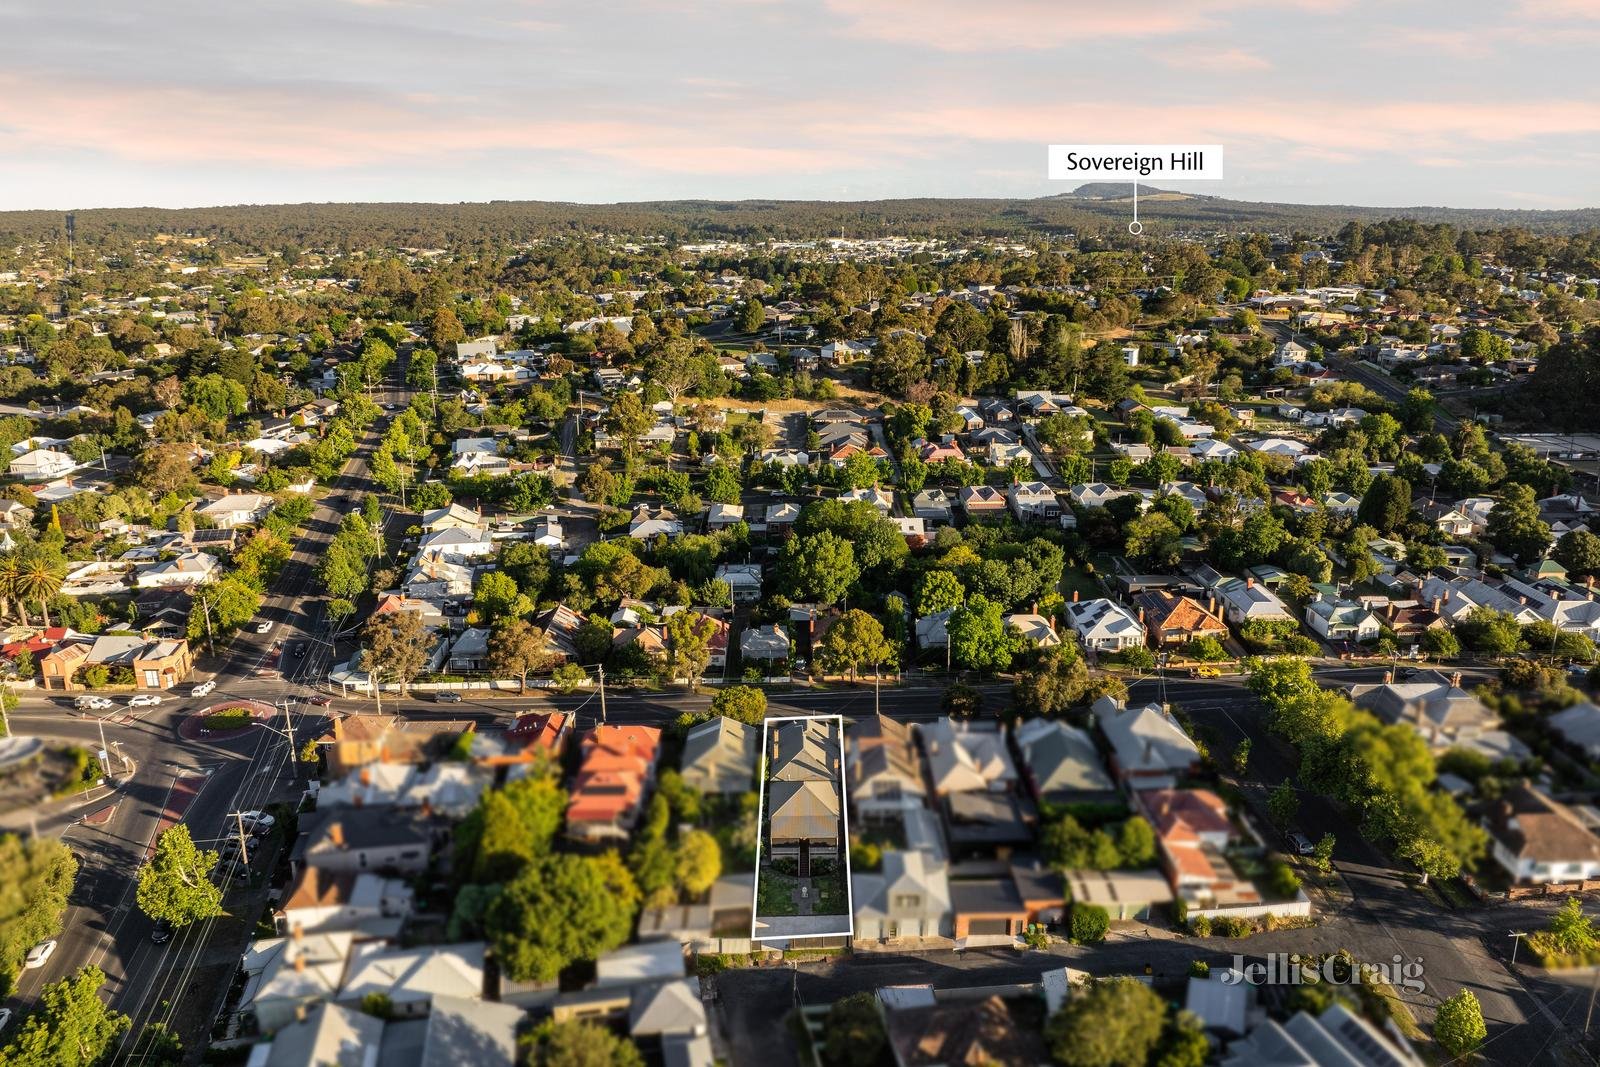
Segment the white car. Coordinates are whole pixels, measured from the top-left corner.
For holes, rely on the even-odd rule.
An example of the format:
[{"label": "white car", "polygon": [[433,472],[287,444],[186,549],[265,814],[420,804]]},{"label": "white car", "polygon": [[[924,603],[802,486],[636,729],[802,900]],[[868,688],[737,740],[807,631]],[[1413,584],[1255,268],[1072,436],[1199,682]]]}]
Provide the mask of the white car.
[{"label": "white car", "polygon": [[217,683],[213,680],[210,680],[197,684],[191,689],[191,697],[203,697],[208,695],[213,692],[216,688]]},{"label": "white car", "polygon": [[262,811],[247,811],[240,815],[239,819],[248,833],[264,833],[271,830],[275,823],[275,817]]},{"label": "white car", "polygon": [[270,620],[265,620],[256,624],[255,631],[258,634],[265,634],[270,633],[274,625]]},{"label": "white car", "polygon": [[109,698],[94,696],[81,696],[73,704],[80,710],[105,710],[115,706]]},{"label": "white car", "polygon": [[3,1032],[8,1026],[12,1016],[12,1011],[8,1008],[0,1008],[0,1032]]},{"label": "white car", "polygon": [[52,956],[57,946],[57,940],[51,939],[39,943],[29,950],[25,958],[24,967],[28,969],[36,969],[42,967]]},{"label": "white car", "polygon": [[162,703],[162,699],[159,695],[149,694],[140,694],[133,697],[128,700],[128,707],[132,708],[143,707],[153,707],[158,706]]}]

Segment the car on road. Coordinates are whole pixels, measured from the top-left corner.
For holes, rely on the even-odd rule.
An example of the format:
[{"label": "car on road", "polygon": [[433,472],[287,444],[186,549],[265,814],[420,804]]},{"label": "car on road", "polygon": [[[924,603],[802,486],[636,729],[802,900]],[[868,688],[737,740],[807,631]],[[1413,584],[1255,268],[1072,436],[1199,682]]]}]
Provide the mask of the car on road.
[{"label": "car on road", "polygon": [[302,658],[306,656],[309,650],[309,642],[305,641],[298,641],[292,647],[292,655],[296,658]]},{"label": "car on road", "polygon": [[114,706],[113,701],[107,698],[95,696],[81,696],[74,701],[74,706],[80,710],[105,710]]},{"label": "car on road", "polygon": [[306,699],[306,704],[317,707],[327,707],[331,705],[332,701],[331,697],[324,695],[318,695]]},{"label": "car on road", "polygon": [[252,810],[242,813],[239,817],[239,821],[244,827],[247,832],[254,833],[258,832],[264,833],[272,829],[275,824],[275,817],[265,812]]},{"label": "car on road", "polygon": [[165,920],[157,920],[151,931],[151,942],[158,944],[163,944],[170,940],[173,932],[172,925]]},{"label": "car on road", "polygon": [[1191,677],[1198,678],[1216,678],[1221,676],[1221,671],[1219,667],[1209,664],[1202,664],[1191,669]]},{"label": "car on road", "polygon": [[217,684],[215,680],[210,680],[194,685],[191,690],[190,695],[195,698],[204,697],[215,691]]},{"label": "car on road", "polygon": [[1285,838],[1291,850],[1298,855],[1310,855],[1315,851],[1315,847],[1308,836],[1298,831],[1292,831],[1287,833]]},{"label": "car on road", "polygon": [[256,634],[267,634],[272,631],[274,624],[271,620],[264,620],[256,624],[255,629]]},{"label": "car on road", "polygon": [[435,702],[444,703],[459,703],[463,699],[460,693],[453,692],[440,692],[435,694],[434,698]]},{"label": "car on road", "polygon": [[8,1008],[0,1008],[0,1032],[3,1032],[7,1028],[12,1017],[12,1011]]},{"label": "car on road", "polygon": [[57,942],[54,938],[39,943],[31,948],[26,955],[23,966],[28,969],[36,969],[44,966],[56,950]]},{"label": "car on road", "polygon": [[142,707],[152,707],[159,706],[162,702],[161,696],[153,694],[141,694],[131,697],[128,701],[127,706],[131,708]]}]

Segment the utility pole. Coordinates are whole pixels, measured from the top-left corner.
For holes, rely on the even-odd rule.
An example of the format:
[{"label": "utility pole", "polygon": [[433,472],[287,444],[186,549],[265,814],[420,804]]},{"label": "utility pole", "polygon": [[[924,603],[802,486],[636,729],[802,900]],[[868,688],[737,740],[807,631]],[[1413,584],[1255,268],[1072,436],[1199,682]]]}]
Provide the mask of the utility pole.
[{"label": "utility pole", "polygon": [[103,776],[110,777],[110,754],[104,730],[104,719],[97,716],[96,719],[100,742],[99,759]]},{"label": "utility pole", "polygon": [[293,702],[292,698],[284,698],[281,705],[284,715],[286,736],[289,746],[289,765],[291,769],[291,781],[298,777],[296,769],[298,759],[298,752],[296,746],[292,717],[290,710]]},{"label": "utility pole", "polygon": [[1513,948],[1511,956],[1510,965],[1514,967],[1516,958],[1517,950],[1521,940],[1529,935],[1524,931],[1513,931],[1508,935],[1513,941]]},{"label": "utility pole", "polygon": [[248,849],[248,836],[245,832],[243,821],[243,812],[236,811],[229,814],[236,820],[236,825],[243,863],[248,867],[250,863]]},{"label": "utility pole", "polygon": [[607,717],[605,691],[605,671],[602,663],[597,669],[601,710],[601,715],[600,720],[601,724],[605,724]]}]

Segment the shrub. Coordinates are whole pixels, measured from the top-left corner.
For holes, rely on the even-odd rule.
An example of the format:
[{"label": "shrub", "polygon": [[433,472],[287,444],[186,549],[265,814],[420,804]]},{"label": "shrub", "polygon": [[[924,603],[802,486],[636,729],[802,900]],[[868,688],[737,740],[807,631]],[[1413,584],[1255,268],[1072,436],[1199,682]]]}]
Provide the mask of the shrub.
[{"label": "shrub", "polygon": [[1268,869],[1266,880],[1266,888],[1271,895],[1283,898],[1292,898],[1297,894],[1301,886],[1301,879],[1289,865],[1281,859],[1274,859]]},{"label": "shrub", "polygon": [[1071,906],[1069,923],[1072,940],[1081,944],[1102,942],[1109,930],[1109,914],[1105,908],[1095,905],[1075,902]]},{"label": "shrub", "polygon": [[1208,937],[1212,935],[1212,923],[1209,917],[1204,916],[1200,916],[1190,920],[1189,924],[1191,932],[1198,937]]},{"label": "shrub", "polygon": [[1208,978],[1210,973],[1209,962],[1202,960],[1192,960],[1189,970],[1190,977],[1204,978]]},{"label": "shrub", "polygon": [[1226,937],[1244,937],[1256,931],[1254,925],[1246,919],[1227,916],[1221,916],[1214,919],[1211,925],[1213,933],[1217,936]]}]

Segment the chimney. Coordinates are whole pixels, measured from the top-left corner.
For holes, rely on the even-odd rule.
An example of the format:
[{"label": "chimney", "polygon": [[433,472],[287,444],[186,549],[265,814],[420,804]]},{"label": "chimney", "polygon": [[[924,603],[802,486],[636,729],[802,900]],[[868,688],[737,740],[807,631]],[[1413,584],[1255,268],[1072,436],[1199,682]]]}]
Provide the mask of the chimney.
[{"label": "chimney", "polygon": [[1433,601],[1432,606],[1432,611],[1437,615],[1442,614],[1443,598],[1442,596],[1436,596]]},{"label": "chimney", "polygon": [[1458,671],[1451,674],[1450,683],[1453,688],[1461,688],[1462,674]]},{"label": "chimney", "polygon": [[1387,615],[1390,620],[1394,620],[1397,616],[1398,612],[1398,607],[1396,603],[1392,601],[1389,601],[1387,609]]},{"label": "chimney", "polygon": [[336,845],[342,846],[345,842],[342,824],[341,821],[335,820],[328,826],[328,839]]},{"label": "chimney", "polygon": [[1393,680],[1393,675],[1392,671],[1385,671],[1383,677],[1383,682],[1385,685],[1392,684]]},{"label": "chimney", "polygon": [[1247,589],[1253,589],[1255,582],[1255,578],[1252,576],[1248,576],[1246,579],[1246,585]]},{"label": "chimney", "polygon": [[303,943],[304,937],[304,929],[301,923],[297,922],[292,926],[291,934],[293,941],[297,944]]},{"label": "chimney", "polygon": [[1072,602],[1075,603],[1079,602],[1079,591],[1075,588],[1072,595]]},{"label": "chimney", "polygon": [[1591,592],[1594,592],[1595,583],[1595,579],[1594,575],[1588,575],[1585,580],[1585,588]]},{"label": "chimney", "polygon": [[294,969],[297,974],[303,974],[305,970],[305,959],[303,954],[297,954],[294,959]]},{"label": "chimney", "polygon": [[1138,610],[1138,620],[1141,625],[1143,625],[1145,621],[1145,609],[1141,606]]}]

